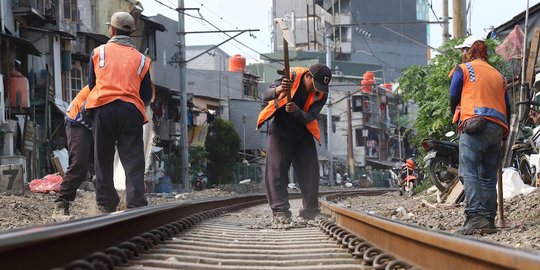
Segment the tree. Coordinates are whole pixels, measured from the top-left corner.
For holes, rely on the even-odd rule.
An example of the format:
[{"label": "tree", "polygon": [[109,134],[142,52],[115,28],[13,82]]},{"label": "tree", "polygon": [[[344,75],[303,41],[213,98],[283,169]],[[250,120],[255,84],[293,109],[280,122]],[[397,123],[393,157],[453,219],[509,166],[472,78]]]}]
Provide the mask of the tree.
[{"label": "tree", "polygon": [[205,173],[207,169],[205,169],[207,161],[208,153],[205,148],[206,147],[200,146],[189,147],[189,158],[190,170],[190,174],[194,175],[199,172],[201,172]]},{"label": "tree", "polygon": [[[425,139],[439,139],[444,140],[444,134],[449,131],[457,128],[451,124],[452,116],[450,112],[449,97],[450,80],[449,73],[455,66],[461,63],[461,51],[453,47],[462,43],[464,39],[458,40],[452,39],[439,48],[440,53],[431,60],[427,66],[412,66],[404,70],[402,77],[399,78],[399,89],[403,94],[405,100],[413,101],[419,108],[417,120],[413,124],[413,131],[412,142],[415,147],[420,148],[421,141]],[[489,38],[486,42],[488,49],[489,63],[505,75],[507,67],[503,59],[495,53],[495,48],[500,42]]]},{"label": "tree", "polygon": [[240,149],[240,138],[234,129],[232,123],[219,118],[216,118],[210,128],[206,143],[206,148],[208,152],[208,175],[210,184],[219,184],[232,183],[234,178],[233,176],[234,166],[236,162],[238,153]]}]

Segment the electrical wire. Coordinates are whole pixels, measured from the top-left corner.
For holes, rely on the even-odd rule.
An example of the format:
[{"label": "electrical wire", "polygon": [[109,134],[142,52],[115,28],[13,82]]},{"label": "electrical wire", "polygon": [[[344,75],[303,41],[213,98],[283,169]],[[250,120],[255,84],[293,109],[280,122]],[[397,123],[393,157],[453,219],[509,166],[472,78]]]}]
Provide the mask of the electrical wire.
[{"label": "electrical wire", "polygon": [[432,2],[434,1],[429,1],[431,2],[426,4],[430,7],[430,8],[437,21],[438,23],[439,21],[440,26],[443,27],[443,25],[441,21],[440,22],[439,18],[435,12],[435,10],[433,8],[433,4]]}]

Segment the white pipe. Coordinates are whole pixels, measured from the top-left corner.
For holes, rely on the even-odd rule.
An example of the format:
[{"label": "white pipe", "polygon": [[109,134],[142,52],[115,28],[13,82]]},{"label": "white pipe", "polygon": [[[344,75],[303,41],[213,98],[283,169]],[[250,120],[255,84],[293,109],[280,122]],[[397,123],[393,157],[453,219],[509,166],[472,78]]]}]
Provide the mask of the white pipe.
[{"label": "white pipe", "polygon": [[5,27],[4,10],[4,1],[0,1],[0,33],[5,33]]},{"label": "white pipe", "polygon": [[[521,83],[520,100],[521,102],[525,101],[524,95],[525,89],[525,73],[526,69],[525,62],[525,55],[527,44],[528,27],[529,7],[529,0],[526,0],[526,8],[524,30],[524,38],[522,54],[522,62]],[[519,106],[518,110],[519,118],[520,119],[522,119],[524,111],[523,106]]]}]

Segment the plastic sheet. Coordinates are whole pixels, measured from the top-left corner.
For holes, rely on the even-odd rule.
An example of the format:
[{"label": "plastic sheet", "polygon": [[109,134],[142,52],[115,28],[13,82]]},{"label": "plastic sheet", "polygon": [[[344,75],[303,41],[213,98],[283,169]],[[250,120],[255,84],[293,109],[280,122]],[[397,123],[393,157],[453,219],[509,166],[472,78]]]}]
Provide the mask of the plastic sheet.
[{"label": "plastic sheet", "polygon": [[56,174],[49,174],[42,178],[33,180],[29,183],[29,187],[32,192],[39,193],[47,193],[52,191],[59,192],[61,189],[62,178],[60,175]]}]

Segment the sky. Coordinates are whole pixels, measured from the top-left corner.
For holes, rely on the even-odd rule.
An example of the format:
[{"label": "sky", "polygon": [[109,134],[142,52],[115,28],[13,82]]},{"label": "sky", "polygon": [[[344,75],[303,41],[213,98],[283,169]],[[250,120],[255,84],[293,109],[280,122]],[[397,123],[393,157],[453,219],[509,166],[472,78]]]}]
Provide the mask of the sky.
[{"label": "sky", "polygon": [[[217,30],[212,24],[223,30],[236,30],[259,29],[259,32],[244,33],[237,37],[238,42],[234,41],[229,41],[219,47],[230,55],[241,54],[250,62],[255,62],[259,60],[259,53],[266,53],[271,52],[271,16],[272,0],[184,0],[184,8],[199,8],[199,10],[186,11],[187,14],[197,17],[203,16],[204,20],[186,16],[185,28],[187,32]],[[487,33],[490,26],[499,26],[525,10],[528,1],[530,7],[540,3],[540,0],[471,0],[470,19],[472,34],[483,36]],[[177,21],[178,13],[170,8],[177,8],[178,0],[140,0],[144,8],[143,14],[149,16],[160,13]],[[229,38],[224,34],[210,33],[212,34],[187,34],[186,39],[187,45],[203,45],[218,44]],[[442,44],[442,27],[438,24],[431,24],[429,45],[436,48]],[[430,20],[435,21],[437,17],[442,16],[442,0],[428,0],[434,9],[430,14]],[[448,0],[449,4],[449,16],[452,17],[452,0]],[[172,35],[178,29],[167,29]],[[449,32],[452,33],[452,25],[450,21]],[[232,36],[237,33],[228,33]],[[401,0],[391,0],[396,2]]]}]

